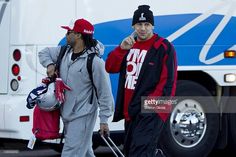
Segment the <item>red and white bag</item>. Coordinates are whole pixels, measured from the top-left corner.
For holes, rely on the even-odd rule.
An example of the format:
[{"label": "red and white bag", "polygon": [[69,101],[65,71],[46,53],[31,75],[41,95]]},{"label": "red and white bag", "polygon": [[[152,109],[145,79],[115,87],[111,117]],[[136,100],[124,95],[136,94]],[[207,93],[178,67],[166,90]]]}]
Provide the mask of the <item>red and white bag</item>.
[{"label": "red and white bag", "polygon": [[42,110],[36,105],[34,109],[33,116],[33,126],[32,131],[36,138],[42,140],[51,139],[55,139],[60,137],[59,131],[60,129],[60,111],[59,109],[52,111],[44,111]]}]

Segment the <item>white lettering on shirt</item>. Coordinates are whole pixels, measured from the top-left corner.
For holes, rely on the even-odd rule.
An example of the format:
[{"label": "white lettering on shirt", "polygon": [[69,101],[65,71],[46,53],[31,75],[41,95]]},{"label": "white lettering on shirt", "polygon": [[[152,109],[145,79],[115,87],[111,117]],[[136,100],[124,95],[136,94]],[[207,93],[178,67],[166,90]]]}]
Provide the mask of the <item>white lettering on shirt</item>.
[{"label": "white lettering on shirt", "polygon": [[136,85],[139,74],[143,63],[146,55],[147,54],[147,50],[142,50],[142,51],[139,49],[131,49],[126,59],[127,63],[126,72],[126,77],[125,88],[134,90]]}]

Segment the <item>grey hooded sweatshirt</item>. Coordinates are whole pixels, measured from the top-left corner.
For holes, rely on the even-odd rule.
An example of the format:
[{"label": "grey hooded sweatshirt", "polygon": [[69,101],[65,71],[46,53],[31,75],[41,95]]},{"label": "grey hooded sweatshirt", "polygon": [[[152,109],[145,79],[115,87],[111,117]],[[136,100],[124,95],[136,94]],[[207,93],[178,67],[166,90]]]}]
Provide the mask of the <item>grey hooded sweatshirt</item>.
[{"label": "grey hooded sweatshirt", "polygon": [[[112,115],[112,107],[114,104],[113,96],[112,95],[110,81],[108,73],[105,70],[105,64],[103,60],[96,55],[93,60],[92,69],[93,81],[97,91],[97,98],[94,90],[93,94],[93,102],[94,103],[90,104],[90,100],[92,93],[93,88],[87,69],[87,58],[88,54],[93,53],[97,53],[94,49],[88,50],[83,54],[73,61],[71,60],[72,50],[67,49],[65,54],[62,59],[60,67],[60,76],[64,82],[73,90],[69,91],[65,90],[65,101],[61,108],[61,114],[63,121],[68,122],[83,116],[88,115],[96,111],[99,105],[99,111],[100,123],[107,123],[108,118]],[[40,63],[46,68],[49,64],[56,63],[58,57],[60,52],[61,47],[60,46],[56,47],[49,47],[42,50],[38,53]],[[99,51],[100,56],[104,51],[104,46],[99,42],[96,47]]]}]

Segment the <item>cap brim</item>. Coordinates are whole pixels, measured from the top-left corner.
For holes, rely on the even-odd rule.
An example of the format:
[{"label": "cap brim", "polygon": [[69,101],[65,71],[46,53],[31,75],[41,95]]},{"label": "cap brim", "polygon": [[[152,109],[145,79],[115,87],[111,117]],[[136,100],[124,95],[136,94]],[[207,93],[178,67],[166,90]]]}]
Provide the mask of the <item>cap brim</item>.
[{"label": "cap brim", "polygon": [[73,30],[68,26],[61,26],[61,28],[68,30]]}]

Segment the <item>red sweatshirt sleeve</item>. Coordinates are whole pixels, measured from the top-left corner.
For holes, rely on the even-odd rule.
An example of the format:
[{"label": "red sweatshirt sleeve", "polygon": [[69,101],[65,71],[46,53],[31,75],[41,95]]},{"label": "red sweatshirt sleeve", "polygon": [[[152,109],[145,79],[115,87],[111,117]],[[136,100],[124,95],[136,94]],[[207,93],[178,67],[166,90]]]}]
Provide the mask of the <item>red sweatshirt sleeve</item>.
[{"label": "red sweatshirt sleeve", "polygon": [[121,46],[116,47],[110,54],[109,54],[105,64],[105,68],[108,73],[118,73],[120,70],[121,64],[125,55],[126,55],[128,51],[127,50],[123,50],[119,47]]}]

